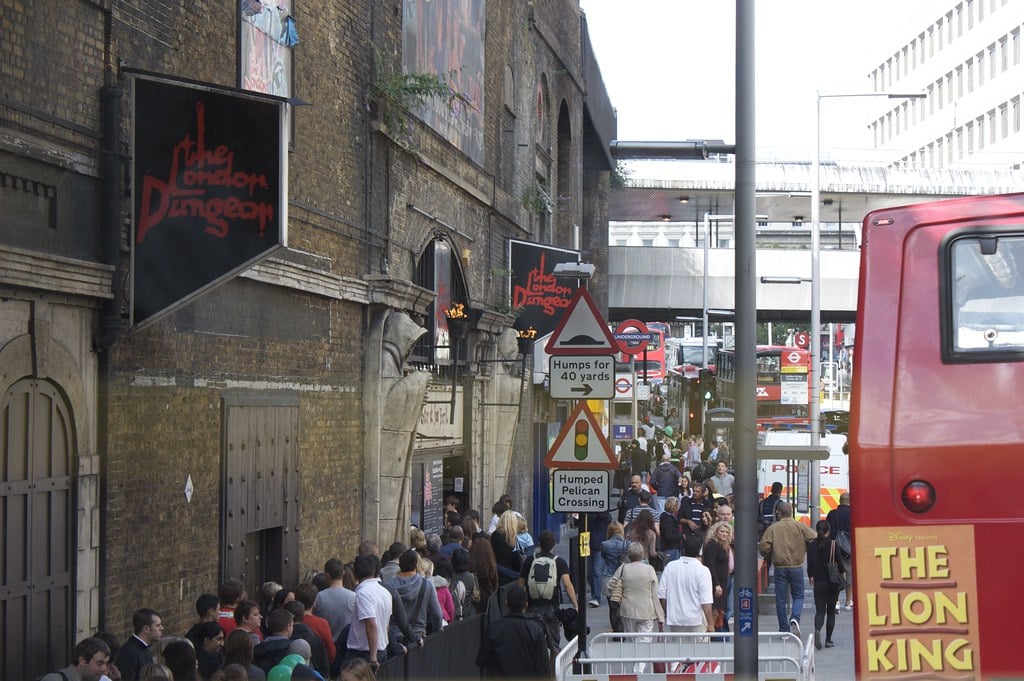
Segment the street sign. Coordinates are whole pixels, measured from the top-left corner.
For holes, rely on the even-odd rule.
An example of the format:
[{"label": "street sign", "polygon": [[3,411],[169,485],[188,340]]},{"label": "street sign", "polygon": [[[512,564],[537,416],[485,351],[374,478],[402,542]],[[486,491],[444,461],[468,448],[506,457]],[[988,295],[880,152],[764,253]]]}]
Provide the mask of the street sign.
[{"label": "street sign", "polygon": [[572,356],[568,355],[560,356],[551,356],[549,363],[550,396],[557,399],[608,399],[614,396],[614,359],[612,355],[600,356]]},{"label": "street sign", "polygon": [[632,400],[633,394],[633,375],[628,373],[618,373],[615,379],[615,389],[614,400],[619,401],[625,401]]},{"label": "street sign", "polygon": [[542,463],[549,468],[598,469],[613,470],[617,468],[617,461],[598,423],[585,401],[579,401]]},{"label": "street sign", "polygon": [[644,322],[633,319],[629,319],[616,326],[614,338],[618,341],[618,347],[624,354],[635,355],[643,353],[653,336]]},{"label": "street sign", "polygon": [[[633,399],[634,385],[634,376],[629,373],[618,373],[615,378],[613,399],[616,401],[629,401]],[[640,402],[650,399],[651,388],[650,384],[639,383],[636,386],[637,398]]]},{"label": "street sign", "polygon": [[613,440],[631,440],[633,437],[633,424],[613,424]]},{"label": "street sign", "polygon": [[555,470],[552,474],[552,507],[555,512],[607,512],[611,510],[610,497],[612,474],[609,470]]},{"label": "street sign", "polygon": [[580,287],[575,293],[544,350],[550,355],[610,355],[620,350],[619,345],[613,338],[606,322],[586,290]]}]

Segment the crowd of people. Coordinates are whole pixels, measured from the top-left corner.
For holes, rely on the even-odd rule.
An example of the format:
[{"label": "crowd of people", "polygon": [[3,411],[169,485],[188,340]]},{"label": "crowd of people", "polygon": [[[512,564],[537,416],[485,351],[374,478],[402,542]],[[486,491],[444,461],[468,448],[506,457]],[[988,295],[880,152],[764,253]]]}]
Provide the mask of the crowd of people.
[{"label": "crowd of people", "polygon": [[[602,595],[608,599],[610,627],[615,631],[653,631],[656,624],[695,627],[691,631],[729,632],[733,611],[734,530],[734,477],[729,471],[731,460],[727,444],[719,439],[707,448],[699,437],[682,438],[670,424],[660,429],[645,421],[641,431],[645,437],[622,444],[616,485],[620,488],[616,519],[607,513],[588,513],[586,520],[590,533],[590,607],[598,607]],[[813,586],[815,602],[814,643],[817,648],[835,646],[832,638],[840,593],[846,592],[846,610],[852,609],[852,573],[848,551],[850,527],[849,493],[842,493],[839,506],[812,529],[794,519],[792,505],[781,500],[782,483],[776,482],[759,505],[758,549],[773,571],[779,630],[800,635],[805,571]],[[680,596],[701,592],[699,599],[686,605],[684,621],[672,616],[681,612],[670,606],[673,582],[684,574],[696,590],[675,592]],[[835,542],[845,534],[845,546]]]},{"label": "crowd of people", "polygon": [[[197,620],[180,636],[166,635],[159,611],[140,608],[132,617],[132,634],[123,642],[106,630],[80,641],[68,666],[41,678],[45,681],[279,681],[306,679],[373,680],[382,661],[425,645],[448,624],[482,613],[486,623],[475,663],[494,676],[550,677],[565,626],[562,594],[574,610],[580,605],[566,560],[554,554],[556,539],[549,530],[534,536],[507,494],[493,504],[486,528],[476,510],[459,513],[456,497],[446,499],[444,532],[427,534],[413,526],[406,543],[394,542],[382,554],[374,541],[363,541],[351,562],[333,556],[291,588],[267,581],[251,597],[242,581],[229,579],[195,601]],[[594,608],[606,597],[613,631],[728,632],[732,615],[734,555],[733,475],[728,472],[728,451],[723,442],[706,452],[699,438],[688,438],[684,454],[668,425],[649,440],[658,446],[642,448],[636,439],[623,448],[618,513],[588,513],[581,520],[591,535],[589,579],[582,596]],[[782,483],[776,483],[760,505],[760,553],[773,565],[779,630],[800,634],[804,569],[815,589],[815,647],[831,647],[839,594],[846,588],[846,609],[852,609],[849,556],[837,548],[837,537],[850,532],[849,493],[814,531],[794,519],[791,505],[781,500]],[[834,573],[844,576],[837,586]]]},{"label": "crowd of people", "polygon": [[445,529],[440,535],[412,528],[407,542],[393,542],[382,554],[374,541],[364,541],[350,562],[333,556],[291,588],[267,581],[251,596],[241,581],[229,578],[212,593],[202,594],[195,602],[197,620],[181,635],[167,635],[159,611],[141,607],[132,617],[132,634],[122,641],[106,630],[78,642],[68,666],[42,677],[42,681],[283,681],[294,679],[340,679],[344,681],[371,681],[384,660],[430,644],[431,636],[454,622],[484,613],[488,632],[500,619],[514,618],[495,630],[521,631],[515,642],[485,634],[477,659],[482,668],[498,672],[507,668],[522,676],[549,676],[556,651],[560,648],[558,611],[563,590],[575,608],[577,604],[565,559],[554,556],[555,536],[547,530],[532,538],[523,515],[514,509],[507,494],[494,504],[486,530],[477,511],[458,512],[458,498],[446,498]]}]

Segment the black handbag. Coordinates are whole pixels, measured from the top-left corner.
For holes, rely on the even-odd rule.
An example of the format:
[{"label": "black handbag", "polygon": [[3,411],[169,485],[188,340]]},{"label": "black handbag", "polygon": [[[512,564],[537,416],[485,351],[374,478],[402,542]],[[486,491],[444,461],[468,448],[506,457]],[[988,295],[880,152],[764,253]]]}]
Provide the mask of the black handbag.
[{"label": "black handbag", "polygon": [[829,581],[834,590],[844,590],[847,586],[847,580],[845,576],[839,569],[835,561],[835,542],[831,542],[829,563],[827,565]]},{"label": "black handbag", "polygon": [[556,610],[557,616],[562,626],[566,640],[570,641],[578,635],[578,609],[571,607],[561,608]]}]

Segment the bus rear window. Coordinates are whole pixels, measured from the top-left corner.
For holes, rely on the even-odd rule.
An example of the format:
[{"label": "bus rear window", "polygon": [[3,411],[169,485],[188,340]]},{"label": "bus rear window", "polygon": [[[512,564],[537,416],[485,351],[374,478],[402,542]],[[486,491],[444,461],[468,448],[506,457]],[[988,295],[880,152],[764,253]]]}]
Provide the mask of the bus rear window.
[{"label": "bus rear window", "polygon": [[946,349],[953,361],[991,361],[1024,358],[1024,234],[991,233],[959,236],[949,241],[949,308],[946,312]]}]

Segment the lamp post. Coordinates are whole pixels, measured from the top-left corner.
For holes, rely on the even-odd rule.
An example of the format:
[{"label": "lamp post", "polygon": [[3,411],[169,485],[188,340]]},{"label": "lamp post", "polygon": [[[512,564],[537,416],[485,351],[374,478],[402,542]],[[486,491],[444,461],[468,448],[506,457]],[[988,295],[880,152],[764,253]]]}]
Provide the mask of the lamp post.
[{"label": "lamp post", "polygon": [[[816,91],[815,148],[812,162],[811,209],[812,235],[811,252],[811,317],[810,321],[811,351],[811,364],[808,379],[812,388],[809,407],[811,446],[817,446],[820,442],[820,389],[821,335],[820,220],[821,198],[820,160],[821,152],[821,104],[823,99],[848,98],[924,99],[927,95],[923,93],[823,93]],[[809,511],[813,524],[820,515],[820,484],[820,469],[815,464],[811,469],[809,479],[810,496]]]}]

